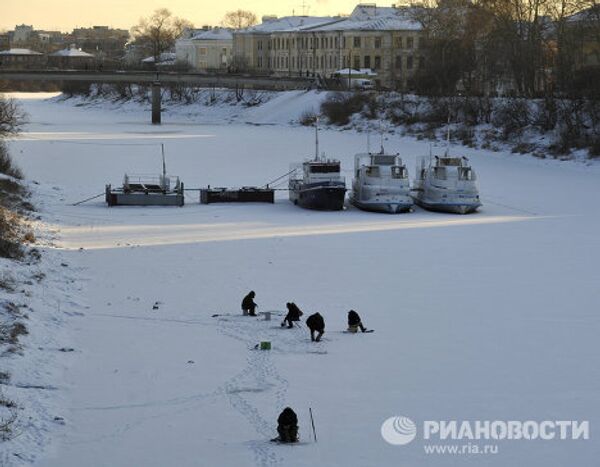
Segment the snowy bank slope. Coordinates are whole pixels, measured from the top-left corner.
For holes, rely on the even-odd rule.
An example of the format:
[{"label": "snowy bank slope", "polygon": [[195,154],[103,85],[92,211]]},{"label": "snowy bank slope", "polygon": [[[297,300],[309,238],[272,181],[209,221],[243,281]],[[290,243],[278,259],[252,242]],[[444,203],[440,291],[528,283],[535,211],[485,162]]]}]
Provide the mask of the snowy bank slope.
[{"label": "snowy bank slope", "polygon": [[[241,125],[209,125],[180,114],[158,128],[147,125],[147,113],[71,107],[43,101],[24,101],[32,120],[23,139],[11,144],[28,176],[61,189],[64,197],[45,200],[45,220],[58,230],[60,251],[85,279],[77,283],[85,288],[71,299],[81,305],[81,315],[65,321],[74,361],[57,387],[64,400],[65,428],[55,439],[55,449],[37,464],[44,466],[112,465],[339,466],[446,465],[533,466],[593,465],[600,453],[597,441],[500,442],[498,454],[486,456],[427,455],[421,438],[406,446],[387,445],[380,436],[381,423],[392,415],[404,415],[416,420],[590,420],[593,427],[600,423],[597,309],[600,254],[595,233],[600,227],[598,169],[539,161],[511,155],[466,151],[480,175],[484,207],[478,215],[459,217],[421,211],[396,217],[350,210],[334,213],[307,212],[289,204],[281,191],[274,205],[198,205],[191,193],[185,208],[106,208],[99,200],[76,207],[68,204],[100,192],[107,181],[118,182],[125,170],[151,172],[160,169],[158,143],[166,142],[169,171],[183,176],[187,187],[261,184],[287,171],[289,163],[312,153],[312,130],[301,128]],[[294,330],[281,329],[277,320],[266,322],[239,316],[239,301],[250,288],[256,291],[261,310],[282,310],[286,301],[293,300],[306,312],[320,311],[328,322],[324,342],[311,344],[304,325]],[[322,149],[341,158],[350,178],[352,155],[365,147],[362,134],[323,131]],[[271,444],[278,412],[287,404],[299,411],[302,445],[291,447]],[[391,139],[386,147],[404,155],[412,176],[415,155],[428,153],[428,145],[408,139]],[[349,308],[357,309],[375,333],[355,336],[342,333]],[[319,443],[311,443],[307,407],[314,409]],[[273,341],[270,353],[251,350],[260,339]]]}]

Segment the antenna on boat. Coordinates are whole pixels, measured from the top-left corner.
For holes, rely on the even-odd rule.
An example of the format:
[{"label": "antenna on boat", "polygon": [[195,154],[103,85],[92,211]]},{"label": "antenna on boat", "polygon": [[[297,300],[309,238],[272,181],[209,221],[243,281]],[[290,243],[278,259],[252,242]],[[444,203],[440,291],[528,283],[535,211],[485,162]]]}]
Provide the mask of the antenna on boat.
[{"label": "antenna on boat", "polygon": [[315,146],[316,144],[315,151],[315,160],[316,162],[319,158],[319,148],[318,129],[318,124],[319,120],[318,115],[315,119]]},{"label": "antenna on boat", "polygon": [[163,180],[166,180],[166,166],[164,148],[164,143],[161,143],[162,161]]},{"label": "antenna on boat", "polygon": [[370,154],[370,128],[371,127],[367,126],[367,154]]},{"label": "antenna on boat", "polygon": [[381,119],[379,123],[380,127],[380,153],[383,154],[385,153],[383,143],[384,139],[382,126],[381,121]]},{"label": "antenna on boat", "polygon": [[450,111],[448,116],[447,133],[447,144],[445,154],[446,158],[449,154],[450,140],[450,126],[451,118]]}]

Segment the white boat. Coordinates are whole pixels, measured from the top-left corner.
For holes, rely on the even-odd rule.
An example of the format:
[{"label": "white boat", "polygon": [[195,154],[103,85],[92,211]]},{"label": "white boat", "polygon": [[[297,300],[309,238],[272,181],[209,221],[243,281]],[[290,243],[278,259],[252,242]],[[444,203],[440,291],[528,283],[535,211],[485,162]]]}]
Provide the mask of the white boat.
[{"label": "white boat", "polygon": [[289,178],[289,198],[294,204],[308,209],[323,210],[343,210],[346,190],[345,178],[341,175],[340,160],[330,159],[318,155],[318,128],[315,124],[316,149],[315,158],[293,166]]},{"label": "white boat", "polygon": [[467,157],[451,157],[446,153],[443,157],[433,156],[424,156],[417,158],[417,170],[413,187],[413,197],[416,204],[428,210],[464,214],[475,212],[481,205],[477,177],[475,172],[470,165]]},{"label": "white boat", "polygon": [[349,199],[351,204],[363,210],[376,212],[397,213],[410,211],[413,205],[413,200],[410,193],[408,171],[399,155],[386,154],[382,146],[380,154],[369,153],[357,154],[355,158],[355,170],[351,193]]}]

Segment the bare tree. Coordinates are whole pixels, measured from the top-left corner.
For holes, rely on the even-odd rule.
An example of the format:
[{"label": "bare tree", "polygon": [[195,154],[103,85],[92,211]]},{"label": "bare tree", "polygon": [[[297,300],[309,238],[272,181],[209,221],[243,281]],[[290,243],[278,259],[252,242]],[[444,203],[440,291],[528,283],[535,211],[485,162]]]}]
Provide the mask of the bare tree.
[{"label": "bare tree", "polygon": [[158,63],[161,53],[171,49],[174,45],[177,38],[179,38],[185,29],[193,28],[193,24],[187,20],[173,16],[171,12],[166,8],[156,9],[150,17],[140,19],[138,24],[130,30],[136,44],[146,49],[148,53],[151,53],[155,60],[155,64]]},{"label": "bare tree", "polygon": [[239,9],[237,10],[226,13],[222,21],[223,26],[228,27],[234,29],[241,29],[253,26],[258,23],[257,16],[250,11]]},{"label": "bare tree", "polygon": [[4,137],[16,135],[19,131],[21,127],[25,122],[25,114],[13,99],[4,99],[0,94],[0,139]]}]

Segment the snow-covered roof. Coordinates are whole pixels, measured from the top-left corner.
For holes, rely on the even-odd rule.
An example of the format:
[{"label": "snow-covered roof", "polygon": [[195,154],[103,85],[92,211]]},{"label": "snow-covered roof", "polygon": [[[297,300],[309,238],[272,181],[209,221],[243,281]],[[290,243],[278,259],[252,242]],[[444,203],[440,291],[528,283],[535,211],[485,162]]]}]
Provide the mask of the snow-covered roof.
[{"label": "snow-covered roof", "polygon": [[567,17],[567,22],[578,22],[593,21],[598,19],[600,15],[600,6],[595,6],[582,10],[572,15]]},{"label": "snow-covered roof", "polygon": [[311,28],[328,24],[332,22],[340,21],[340,17],[321,17],[299,16],[289,16],[280,18],[268,20],[258,25],[237,31],[235,32],[239,34],[264,33],[268,33],[288,31],[299,31],[307,28]]},{"label": "snow-covered roof", "polygon": [[339,75],[346,76],[350,75],[371,76],[377,76],[377,73],[376,73],[372,70],[368,68],[354,69],[350,68],[352,69],[345,68],[345,69],[338,70],[333,73],[335,75]]},{"label": "snow-covered roof", "polygon": [[[170,52],[164,52],[160,54],[157,65],[165,65],[174,64],[176,60],[176,53]],[[142,63],[146,63],[149,64],[154,63],[155,59],[153,55],[142,60]]]},{"label": "snow-covered roof", "polygon": [[58,57],[69,57],[74,58],[72,57],[83,58],[92,58],[95,56],[74,47],[69,48],[63,49],[53,53],[49,56]]},{"label": "snow-covered roof", "polygon": [[350,16],[334,23],[311,28],[311,31],[369,30],[422,30],[422,25],[411,17],[409,8],[380,7],[365,5],[358,5],[354,10]]},{"label": "snow-covered roof", "polygon": [[215,28],[210,30],[204,31],[194,35],[191,39],[194,40],[233,40],[233,35],[231,30],[223,28]]},{"label": "snow-covered roof", "polygon": [[8,50],[0,51],[0,55],[6,56],[21,55],[27,55],[34,56],[43,55],[40,53],[29,49],[19,48],[12,48]]}]

